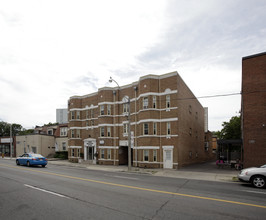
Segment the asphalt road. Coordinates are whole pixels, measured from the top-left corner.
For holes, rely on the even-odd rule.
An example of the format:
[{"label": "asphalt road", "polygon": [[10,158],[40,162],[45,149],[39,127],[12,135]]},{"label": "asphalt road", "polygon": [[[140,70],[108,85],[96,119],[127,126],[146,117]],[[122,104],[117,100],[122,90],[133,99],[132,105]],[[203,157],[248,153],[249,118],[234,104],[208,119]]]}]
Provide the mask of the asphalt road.
[{"label": "asphalt road", "polygon": [[14,160],[0,160],[0,207],[1,219],[115,219],[217,219],[265,219],[266,213],[266,189],[256,189],[247,184],[237,183],[229,183],[183,179],[160,177],[145,174],[141,174],[121,172],[113,172],[95,171],[82,168],[64,166],[48,165],[47,168],[35,167],[16,166]]}]

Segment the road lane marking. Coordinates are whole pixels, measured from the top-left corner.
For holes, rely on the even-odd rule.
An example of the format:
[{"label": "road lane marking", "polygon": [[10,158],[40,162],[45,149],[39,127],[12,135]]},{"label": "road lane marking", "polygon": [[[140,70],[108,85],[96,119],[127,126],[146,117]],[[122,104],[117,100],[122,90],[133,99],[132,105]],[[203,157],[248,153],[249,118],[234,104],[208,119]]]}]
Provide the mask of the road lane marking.
[{"label": "road lane marking", "polygon": [[190,198],[195,198],[205,200],[220,202],[232,204],[247,206],[253,207],[262,208],[266,209],[266,205],[260,205],[248,203],[234,201],[221,199],[213,198],[209,197],[199,196],[187,194],[178,193],[166,191],[152,189],[146,188],[138,187],[127,185],[113,183],[84,178],[77,177],[71,176],[55,173],[45,171],[35,170],[28,168],[18,167],[7,165],[1,164],[1,166],[20,169],[23,170],[46,174],[49,175],[57,176],[71,179],[80,180],[88,182],[98,183],[101,184],[114,186],[126,188],[140,190],[144,191],[153,192],[164,194],[179,196]]},{"label": "road lane marking", "polygon": [[36,187],[26,184],[23,185],[26,186],[26,187],[41,191],[47,193],[57,196],[65,198],[69,198],[68,197],[61,194],[56,193],[51,191],[46,190]]},{"label": "road lane marking", "polygon": [[240,191],[252,193],[262,194],[266,194],[266,192],[254,191],[244,190],[242,190]]}]

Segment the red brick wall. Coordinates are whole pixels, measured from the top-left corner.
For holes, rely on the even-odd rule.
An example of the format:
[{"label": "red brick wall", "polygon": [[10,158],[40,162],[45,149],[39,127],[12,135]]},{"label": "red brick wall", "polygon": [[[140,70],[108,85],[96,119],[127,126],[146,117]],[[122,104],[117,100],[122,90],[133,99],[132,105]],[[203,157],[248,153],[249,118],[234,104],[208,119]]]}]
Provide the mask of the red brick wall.
[{"label": "red brick wall", "polygon": [[[204,109],[178,74],[179,73],[172,73],[159,76],[152,75],[143,77],[136,83],[122,87],[118,90],[105,88],[99,89],[98,93],[91,94],[83,97],[72,97],[69,101],[69,112],[75,110],[75,112],[80,109],[81,120],[71,120],[71,114],[69,114],[69,128],[76,127],[86,128],[88,122],[90,127],[91,120],[90,109],[88,120],[86,120],[86,105],[90,108],[91,104],[98,107],[94,109],[94,126],[98,126],[98,124],[121,124],[127,120],[127,116],[122,116],[123,112],[123,105],[121,101],[125,96],[129,96],[131,100],[131,129],[138,138],[134,140],[136,146],[142,148],[138,152],[137,160],[140,167],[163,167],[163,146],[173,146],[173,158],[174,168],[183,166],[192,163],[204,161],[206,158],[204,151]],[[123,136],[123,126],[111,127],[111,137],[118,137],[118,139],[106,138],[100,138],[100,128],[86,129],[81,129],[81,139],[69,139],[69,146],[83,146],[83,140],[89,137],[95,138],[99,147],[99,140],[105,140],[103,146],[118,146],[120,140],[126,140],[129,138]],[[149,149],[149,163],[143,162],[143,148],[148,146],[155,147],[160,147],[157,151],[157,163],[153,161],[152,154],[153,149]],[[166,138],[166,126],[167,122],[164,120],[178,118],[178,120],[171,121],[171,136]],[[166,95],[163,94],[167,91],[175,91],[170,94],[170,109],[166,109]],[[157,122],[157,135],[153,135],[153,121],[144,121],[150,119],[158,120],[162,122]],[[149,135],[145,136],[143,133],[143,121],[149,124]],[[115,98],[116,104],[111,104],[112,108],[111,116],[107,115],[107,103],[113,103]],[[144,94],[148,99],[148,109],[143,109],[143,100]],[[104,104],[105,115],[100,117],[100,104]],[[154,93],[156,97],[156,109],[152,109],[153,97]],[[101,159],[100,164],[114,164],[112,162]],[[115,150],[116,159],[118,159],[118,150]],[[135,161],[135,150],[133,150],[133,161]],[[114,99],[113,91],[117,91]],[[105,126],[105,135],[108,129]],[[137,90],[133,89],[137,86]],[[69,130],[69,138],[71,133]],[[112,159],[113,157],[113,149],[112,151]],[[116,101],[119,101],[119,106]],[[81,151],[83,154],[83,147]]]},{"label": "red brick wall", "polygon": [[244,164],[244,167],[259,166],[266,163],[266,53],[242,58],[242,102],[243,138]]}]

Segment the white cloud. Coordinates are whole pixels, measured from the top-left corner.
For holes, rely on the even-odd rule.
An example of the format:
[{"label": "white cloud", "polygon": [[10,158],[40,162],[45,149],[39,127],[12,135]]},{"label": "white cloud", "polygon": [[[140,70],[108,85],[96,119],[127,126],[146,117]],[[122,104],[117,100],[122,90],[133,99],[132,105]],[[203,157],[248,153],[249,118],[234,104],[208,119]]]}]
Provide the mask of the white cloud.
[{"label": "white cloud", "polygon": [[[55,121],[55,109],[66,107],[68,98],[73,95],[82,95],[91,93],[104,86],[116,86],[108,84],[108,80],[111,75],[122,85],[136,81],[145,74],[161,74],[177,70],[195,95],[199,96],[237,92],[241,91],[241,57],[265,51],[266,39],[265,17],[266,5],[265,1],[218,1],[206,0],[199,2],[194,0],[182,1],[150,1],[130,1],[116,0],[112,1],[62,0],[27,0],[23,1],[15,0],[0,2],[0,84],[1,88],[0,101],[0,120],[19,123],[26,127],[31,127],[36,125]],[[203,105],[209,107],[209,118],[210,129],[215,130],[220,129],[222,122],[234,115],[240,109],[240,96],[199,100]]]}]

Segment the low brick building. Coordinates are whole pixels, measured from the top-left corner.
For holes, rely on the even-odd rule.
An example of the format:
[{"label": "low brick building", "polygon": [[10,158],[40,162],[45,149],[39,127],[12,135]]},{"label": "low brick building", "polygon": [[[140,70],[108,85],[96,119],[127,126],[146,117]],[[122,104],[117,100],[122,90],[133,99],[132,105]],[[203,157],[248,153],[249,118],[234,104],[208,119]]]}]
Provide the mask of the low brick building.
[{"label": "low brick building", "polygon": [[94,163],[116,165],[127,164],[128,160],[128,114],[129,110],[128,99],[130,99],[130,117],[131,145],[132,165],[139,167],[170,168],[176,168],[193,163],[200,162],[207,160],[206,149],[212,153],[211,148],[204,147],[204,109],[176,71],[162,75],[149,75],[141,77],[138,81],[131,84],[120,87],[108,87],[100,88],[97,92],[82,96],[71,96],[68,102],[69,134],[69,160],[77,162],[80,158]]},{"label": "low brick building", "polygon": [[[1,158],[3,156],[11,157],[9,156],[16,157],[16,136],[14,136],[11,138],[10,139],[10,135],[9,137],[0,137],[0,154]],[[12,151],[12,156],[11,154]],[[11,148],[12,146],[12,150]]]},{"label": "low brick building", "polygon": [[262,53],[244,57],[242,59],[242,130],[244,163],[244,167],[257,166],[261,165],[266,164],[266,52]]}]

